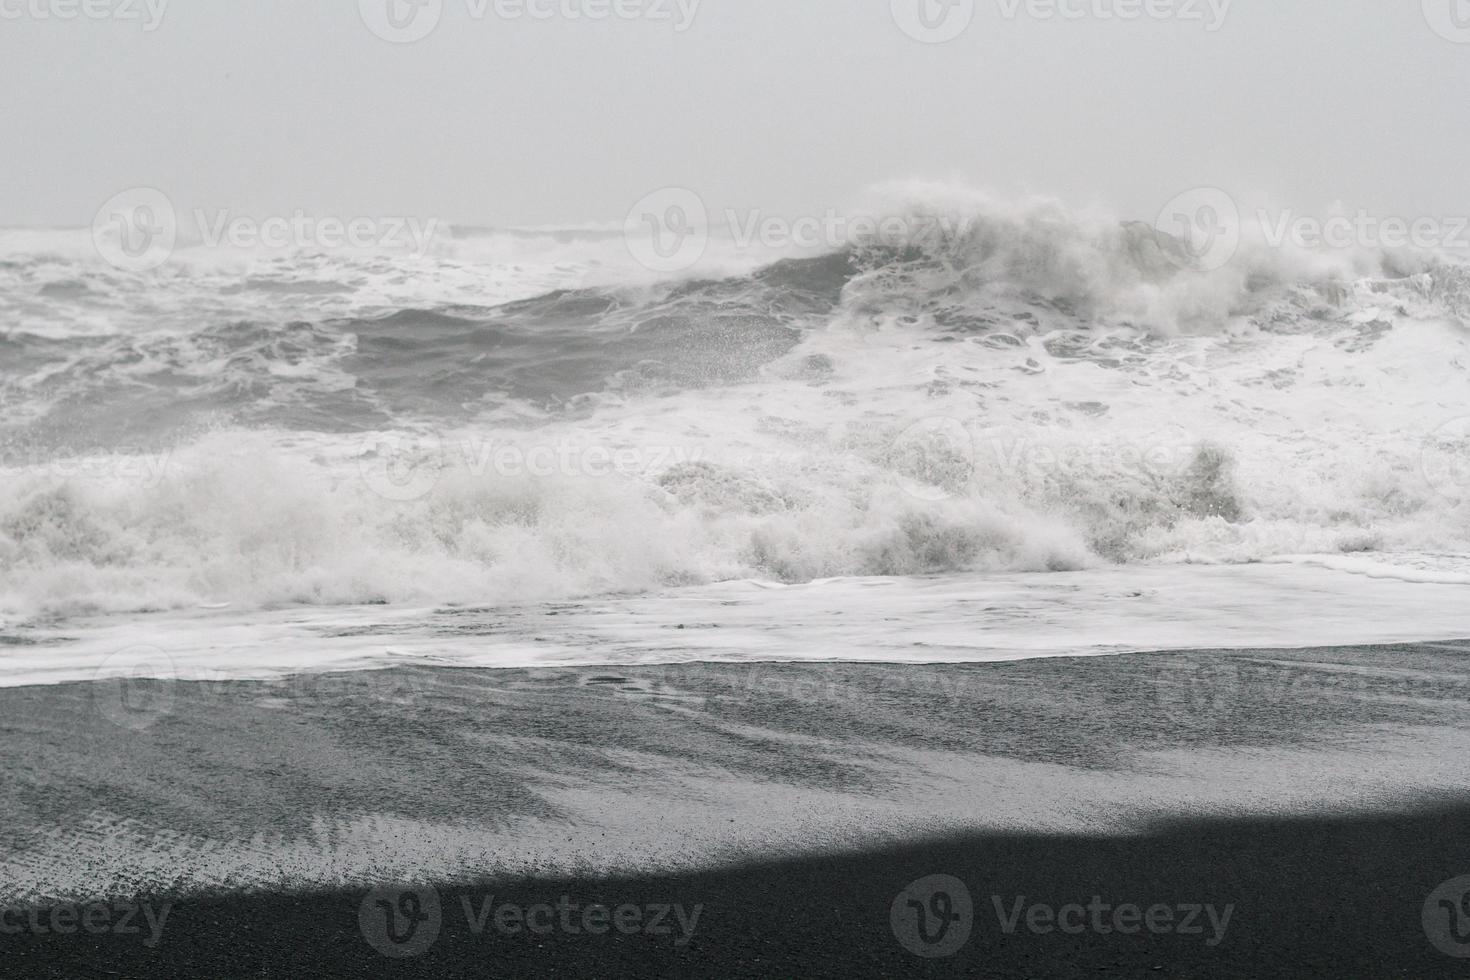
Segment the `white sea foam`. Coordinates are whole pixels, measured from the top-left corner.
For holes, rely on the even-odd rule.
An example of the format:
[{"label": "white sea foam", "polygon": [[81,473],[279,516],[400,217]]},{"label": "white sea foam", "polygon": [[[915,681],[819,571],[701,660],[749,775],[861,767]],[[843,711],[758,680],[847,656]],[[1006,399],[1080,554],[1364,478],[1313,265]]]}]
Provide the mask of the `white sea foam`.
[{"label": "white sea foam", "polygon": [[[1470,554],[1470,443],[1454,427],[1470,405],[1464,268],[1422,255],[1303,255],[1247,244],[1240,262],[1214,272],[1192,272],[1168,254],[1167,241],[1097,213],[1074,214],[1051,202],[1001,203],[950,188],[899,188],[963,232],[901,255],[862,242],[853,255],[859,268],[832,311],[792,320],[800,341],[745,382],[710,386],[619,382],[554,409],[509,397],[481,399],[456,416],[399,415],[380,432],[201,424],[197,421],[141,452],[36,453],[17,443],[0,462],[0,612],[10,623],[227,604],[238,610],[379,603],[491,605],[660,590],[751,578],[790,583],[826,578],[1109,569],[1116,564],[1257,562],[1291,556],[1348,570],[1390,567],[1392,554]],[[612,259],[591,258],[617,244],[503,236],[423,259],[422,267],[382,261],[275,257],[276,281],[319,281],[330,273],[349,292],[283,299],[290,290],[235,294],[219,303],[266,318],[300,307],[323,316],[371,315],[398,306],[486,305],[551,288],[627,281]],[[276,338],[213,362],[189,348],[127,346],[107,383],[130,390],[163,373],[300,399],[308,381],[330,395],[360,391],[333,344],[274,360]],[[69,329],[100,322],[114,335],[170,309],[169,328],[188,332],[189,276],[95,279],[110,299],[79,302]],[[24,327],[36,310],[72,301],[40,296],[36,268],[81,260],[51,253],[11,265],[8,299]],[[741,306],[738,290],[695,317],[688,329],[725,330],[709,358],[742,343],[740,329],[697,317],[765,315]],[[60,387],[27,381],[15,411],[45,417]],[[660,294],[644,284],[589,296],[614,296],[622,309]],[[558,370],[554,343],[524,370]],[[239,282],[242,267],[222,264],[213,283]],[[1391,573],[1447,583],[1446,573],[1405,570]],[[83,394],[94,367],[67,376]]]},{"label": "white sea foam", "polygon": [[896,663],[955,663],[1190,649],[1273,649],[1470,639],[1470,584],[1427,582],[1412,573],[1396,578],[1350,574],[1311,563],[1245,565],[1139,565],[1047,574],[969,573],[922,577],[842,578],[792,585],[750,579],[621,598],[495,607],[312,607],[273,611],[225,609],[77,619],[58,627],[24,629],[28,644],[6,648],[0,658],[0,686],[23,686],[102,678],[227,681],[416,665],[503,668],[626,666],[706,661],[735,663],[837,661]]}]

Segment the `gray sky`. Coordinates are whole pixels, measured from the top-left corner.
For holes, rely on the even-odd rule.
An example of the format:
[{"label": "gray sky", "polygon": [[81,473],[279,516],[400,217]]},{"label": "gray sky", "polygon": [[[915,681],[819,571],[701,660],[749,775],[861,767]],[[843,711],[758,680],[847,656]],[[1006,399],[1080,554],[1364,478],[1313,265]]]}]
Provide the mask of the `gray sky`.
[{"label": "gray sky", "polygon": [[[1336,200],[1386,213],[1450,215],[1468,212],[1465,161],[1470,154],[1470,43],[1452,43],[1430,29],[1436,5],[1470,15],[1464,0],[1320,0],[1232,0],[1217,31],[1205,0],[1191,0],[1204,19],[1043,19],[1032,0],[978,0],[966,31],[947,43],[922,43],[899,29],[888,0],[702,0],[687,31],[669,20],[472,17],[472,0],[445,0],[437,29],[414,44],[391,44],[370,32],[355,0],[171,0],[155,30],[145,31],[148,0],[85,0],[140,19],[36,17],[84,0],[0,0],[0,224],[87,224],[100,203],[128,186],[158,186],[182,205],[264,213],[417,214],[488,224],[618,221],[634,201],[665,184],[692,187],[714,206],[797,212],[845,204],[872,182],[909,177],[952,179],[1005,191],[1038,191],[1148,219],[1174,194],[1203,183],[1305,209]],[[1129,0],[1062,0],[1085,12]]]}]

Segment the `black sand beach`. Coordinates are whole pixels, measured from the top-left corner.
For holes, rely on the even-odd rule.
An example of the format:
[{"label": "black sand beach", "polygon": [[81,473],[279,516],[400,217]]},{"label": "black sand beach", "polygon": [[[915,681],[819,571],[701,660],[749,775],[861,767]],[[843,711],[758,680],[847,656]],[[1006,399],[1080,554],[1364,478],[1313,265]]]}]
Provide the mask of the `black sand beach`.
[{"label": "black sand beach", "polygon": [[[909,847],[751,866],[706,874],[610,880],[546,879],[440,889],[441,927],[432,947],[416,959],[388,960],[363,939],[358,911],[367,889],[219,897],[179,902],[167,923],[165,940],[150,951],[135,937],[7,937],[1,971],[15,977],[337,977],[792,976],[1300,978],[1463,978],[1466,961],[1440,954],[1425,937],[1419,910],[1434,887],[1470,867],[1470,804],[1397,816],[1355,820],[1193,821],[1134,838],[998,835],[944,839]],[[1128,935],[1002,934],[991,895],[1062,904],[1102,895],[1146,905],[1234,904],[1227,937],[1214,947],[1209,920],[1201,916],[1202,935]],[[490,895],[494,906],[555,905],[566,895],[577,911],[591,904],[702,907],[692,939],[680,947],[680,924],[670,915],[668,935],[503,932],[491,923],[482,934],[473,933],[462,903],[478,912]],[[940,871],[966,882],[975,898],[975,926],[965,947],[948,959],[921,959],[900,946],[889,923],[891,901],[910,881]]]},{"label": "black sand beach", "polygon": [[[92,683],[0,691],[7,772],[0,794],[7,890],[0,975],[48,977],[525,976],[1464,977],[1457,928],[1435,889],[1470,870],[1470,672],[1459,644],[1296,651],[1218,651],[962,666],[762,665],[523,671],[425,669],[121,691]],[[135,910],[132,933],[85,903],[103,897]],[[916,895],[928,916],[921,931],[905,888],[932,875],[954,879]],[[400,882],[419,887],[414,897],[370,888]]]}]

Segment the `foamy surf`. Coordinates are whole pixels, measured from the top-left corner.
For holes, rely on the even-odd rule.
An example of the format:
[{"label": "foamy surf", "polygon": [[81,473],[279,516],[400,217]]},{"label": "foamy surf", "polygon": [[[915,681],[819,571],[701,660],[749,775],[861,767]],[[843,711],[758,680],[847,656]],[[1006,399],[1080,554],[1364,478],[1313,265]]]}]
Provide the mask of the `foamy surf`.
[{"label": "foamy surf", "polygon": [[[820,583],[794,594],[867,602],[883,578],[986,590],[1016,574],[1041,596],[1052,582],[1205,575],[1198,565],[1273,562],[1326,566],[1323,595],[1351,594],[1344,571],[1379,580],[1406,605],[1370,624],[1350,614],[1332,640],[1442,638],[1465,632],[1452,611],[1436,614],[1400,580],[1417,578],[1436,603],[1465,575],[1421,556],[1470,554],[1467,268],[1449,256],[1375,253],[1304,254],[1247,242],[1235,264],[1207,272],[1151,229],[1044,201],[1000,202],[952,188],[901,188],[902,206],[943,232],[916,244],[863,240],[829,255],[775,257],[720,245],[697,275],[661,283],[613,258],[607,232],[463,236],[424,256],[196,255],[194,275],[120,273],[53,238],[9,234],[2,290],[10,312],[0,484],[0,613],[14,630],[88,622],[115,639],[225,607],[218,623],[302,619],[370,624],[389,610],[417,611],[422,643],[434,646],[431,608],[503,608],[726,588],[720,582]],[[1125,631],[1118,647],[1268,643],[1264,632],[1224,637]],[[934,625],[935,649],[1013,651],[1019,636],[973,645]],[[822,656],[857,656],[815,630]],[[1064,631],[1043,649],[1092,650]],[[64,656],[50,644],[5,656]],[[1284,614],[1270,622],[1286,637],[1302,638]],[[218,287],[195,309],[200,280]]]},{"label": "foamy surf", "polygon": [[273,611],[202,610],[137,617],[82,618],[59,627],[11,629],[1,633],[0,686],[12,687],[98,679],[226,680],[268,678],[415,665],[492,668],[637,666],[701,661],[737,663],[841,661],[888,663],[958,663],[1176,650],[1301,648],[1470,639],[1470,587],[1462,582],[1427,582],[1416,576],[1359,575],[1310,563],[1240,565],[1129,566],[1047,574],[973,574],[828,580],[798,585],[738,581],[631,597],[494,607],[307,607]]}]

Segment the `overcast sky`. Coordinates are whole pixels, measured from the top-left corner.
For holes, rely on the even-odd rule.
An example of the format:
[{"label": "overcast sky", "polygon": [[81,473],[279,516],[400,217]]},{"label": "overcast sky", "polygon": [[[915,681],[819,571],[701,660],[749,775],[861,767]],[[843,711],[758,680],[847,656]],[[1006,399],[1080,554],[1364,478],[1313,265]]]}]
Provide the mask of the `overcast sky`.
[{"label": "overcast sky", "polygon": [[[1306,209],[1339,200],[1385,213],[1450,215],[1470,212],[1470,45],[1441,38],[1470,13],[1463,0],[1233,0],[1216,31],[1208,0],[1177,0],[1173,16],[1101,19],[1121,0],[1061,0],[1083,16],[1046,18],[1045,0],[979,0],[963,33],[943,43],[925,43],[902,31],[889,0],[702,0],[687,25],[676,0],[643,0],[646,16],[600,20],[475,14],[477,0],[442,0],[437,28],[415,43],[390,43],[370,31],[357,0],[171,0],[152,31],[147,0],[0,0],[0,224],[88,224],[100,203],[125,187],[156,186],[182,205],[263,213],[417,214],[488,225],[619,221],[634,201],[665,184],[693,187],[713,205],[795,212],[842,205],[872,182],[911,177],[950,179],[1001,190],[1043,192],[1149,219],[1174,194],[1204,183]],[[108,17],[57,19],[79,2]],[[944,0],[923,0],[946,32]]]}]

